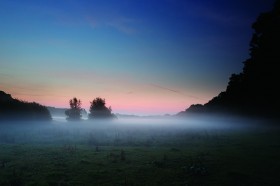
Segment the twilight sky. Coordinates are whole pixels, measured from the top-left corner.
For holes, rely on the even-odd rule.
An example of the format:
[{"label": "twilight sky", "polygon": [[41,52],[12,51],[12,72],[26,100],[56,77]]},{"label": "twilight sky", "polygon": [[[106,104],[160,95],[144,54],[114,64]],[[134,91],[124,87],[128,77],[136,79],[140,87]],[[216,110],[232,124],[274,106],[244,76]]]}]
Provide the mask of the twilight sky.
[{"label": "twilight sky", "polygon": [[173,114],[186,109],[192,104],[205,103],[214,96],[225,89],[229,78],[232,73],[239,73],[242,68],[242,63],[248,56],[248,50],[252,32],[251,25],[260,13],[271,9],[274,0],[123,0],[119,1],[113,0],[0,0],[0,90],[10,93],[13,97],[28,101],[34,101],[45,105],[59,107],[69,107],[69,99],[75,96],[82,100],[83,107],[88,109],[91,101],[98,96],[106,99],[107,106],[111,105],[114,113],[149,115],[150,114]]}]

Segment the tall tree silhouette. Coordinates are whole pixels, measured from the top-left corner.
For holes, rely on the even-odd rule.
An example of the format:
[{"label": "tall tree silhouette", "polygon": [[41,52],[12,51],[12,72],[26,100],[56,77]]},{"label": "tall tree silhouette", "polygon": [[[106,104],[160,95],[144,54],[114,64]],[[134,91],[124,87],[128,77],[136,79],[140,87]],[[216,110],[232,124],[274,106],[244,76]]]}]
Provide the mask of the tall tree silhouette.
[{"label": "tall tree silhouette", "polygon": [[69,100],[70,108],[71,109],[66,110],[65,113],[67,115],[67,119],[70,120],[80,120],[81,118],[81,109],[82,111],[81,105],[81,101],[79,100],[75,97],[74,98]]},{"label": "tall tree silhouette", "polygon": [[[279,116],[280,109],[278,109],[280,102],[278,97],[280,93],[278,86],[280,77],[279,63],[280,59],[280,0],[277,0],[274,5],[274,8],[268,12],[260,14],[255,23],[251,24],[254,31],[250,44],[250,58],[245,61],[244,64],[243,71],[239,74],[233,74],[230,78],[226,91],[222,92],[197,110],[206,112],[221,111],[233,112],[243,114],[270,116]],[[195,106],[191,106],[192,109]]]},{"label": "tall tree silhouette", "polygon": [[104,105],[106,105],[105,99],[103,99],[99,97],[96,97],[91,103],[90,110],[89,110],[90,112],[88,116],[89,116],[89,119],[94,119],[109,118],[113,118],[116,116],[110,112],[112,112],[112,111],[111,107],[108,108]]}]

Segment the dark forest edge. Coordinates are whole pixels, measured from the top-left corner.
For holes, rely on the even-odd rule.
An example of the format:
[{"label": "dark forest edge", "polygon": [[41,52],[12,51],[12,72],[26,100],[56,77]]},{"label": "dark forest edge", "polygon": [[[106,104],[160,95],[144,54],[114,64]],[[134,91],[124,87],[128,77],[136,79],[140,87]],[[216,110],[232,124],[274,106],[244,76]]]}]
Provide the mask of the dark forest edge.
[{"label": "dark forest edge", "polygon": [[278,0],[274,3],[274,8],[268,12],[260,14],[255,23],[251,24],[254,31],[250,44],[250,56],[244,63],[243,71],[238,74],[232,74],[229,80],[226,90],[222,92],[207,103],[203,105],[201,104],[196,104],[192,105],[187,109],[177,114],[179,116],[186,116],[196,114],[233,114],[235,115],[271,118],[279,119],[280,115],[280,111],[279,107],[280,103],[279,99],[280,91],[278,87],[280,78],[279,75],[280,48],[278,47],[280,42],[280,1]]},{"label": "dark forest edge", "polygon": [[14,120],[12,121],[20,120],[24,120],[35,121],[39,120],[44,121],[51,121],[52,119],[51,115],[49,111],[46,107],[35,102],[28,102],[15,99],[9,94],[5,93],[4,91],[0,91],[0,121],[3,120],[9,120],[7,121]]}]

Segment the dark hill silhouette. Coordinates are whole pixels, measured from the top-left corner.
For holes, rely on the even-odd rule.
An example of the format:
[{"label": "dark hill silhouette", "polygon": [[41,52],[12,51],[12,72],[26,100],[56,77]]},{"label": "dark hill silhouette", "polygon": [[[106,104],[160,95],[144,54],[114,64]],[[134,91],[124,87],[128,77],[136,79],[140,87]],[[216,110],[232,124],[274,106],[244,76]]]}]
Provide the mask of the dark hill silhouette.
[{"label": "dark hill silhouette", "polygon": [[47,121],[52,119],[50,114],[46,107],[34,102],[30,103],[30,102],[21,101],[13,98],[10,94],[6,94],[5,92],[1,91],[0,92],[0,121],[7,120],[42,120]]},{"label": "dark hill silhouette", "polygon": [[178,115],[183,115],[193,113],[222,113],[220,112],[254,116],[275,117],[279,117],[280,113],[279,104],[279,97],[280,93],[279,89],[280,69],[279,71],[280,53],[280,1],[278,0],[274,3],[274,8],[269,12],[260,14],[255,23],[251,27],[255,30],[250,43],[250,58],[245,61],[244,64],[243,71],[239,74],[233,74],[230,78],[226,91],[222,92],[207,103],[203,105],[193,105],[184,111],[179,113]]}]

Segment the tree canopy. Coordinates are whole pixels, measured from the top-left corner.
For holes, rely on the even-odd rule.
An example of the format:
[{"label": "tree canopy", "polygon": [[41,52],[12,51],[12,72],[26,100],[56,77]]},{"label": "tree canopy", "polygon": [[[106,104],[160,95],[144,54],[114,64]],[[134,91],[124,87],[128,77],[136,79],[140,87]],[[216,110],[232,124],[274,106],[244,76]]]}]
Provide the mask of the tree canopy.
[{"label": "tree canopy", "polygon": [[88,116],[90,120],[91,119],[98,119],[113,118],[116,116],[110,112],[112,112],[112,111],[111,107],[108,108],[104,105],[106,105],[106,100],[99,97],[97,97],[91,102],[90,102],[91,104],[89,112],[90,112]]},{"label": "tree canopy", "polygon": [[70,109],[66,110],[65,113],[67,117],[67,120],[80,120],[82,115],[81,114],[81,109],[82,111],[81,105],[81,101],[79,100],[75,97],[74,98],[69,100]]}]

